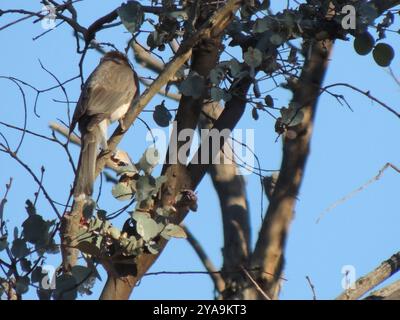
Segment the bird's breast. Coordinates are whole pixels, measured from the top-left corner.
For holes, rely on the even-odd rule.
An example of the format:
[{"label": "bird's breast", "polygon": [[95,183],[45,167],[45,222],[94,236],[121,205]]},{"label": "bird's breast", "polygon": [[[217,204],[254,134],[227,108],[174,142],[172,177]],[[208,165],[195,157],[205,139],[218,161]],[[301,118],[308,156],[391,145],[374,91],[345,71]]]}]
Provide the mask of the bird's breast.
[{"label": "bird's breast", "polygon": [[126,103],[117,108],[110,116],[110,121],[113,122],[118,120],[124,117],[129,108],[130,104],[131,103]]}]

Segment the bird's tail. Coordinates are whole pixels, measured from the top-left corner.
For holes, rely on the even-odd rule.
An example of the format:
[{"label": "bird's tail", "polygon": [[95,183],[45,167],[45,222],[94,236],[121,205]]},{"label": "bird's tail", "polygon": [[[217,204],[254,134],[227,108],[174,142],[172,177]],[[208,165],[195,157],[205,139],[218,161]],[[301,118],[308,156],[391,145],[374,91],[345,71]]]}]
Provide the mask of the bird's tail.
[{"label": "bird's tail", "polygon": [[75,198],[83,196],[91,196],[93,192],[93,187],[95,179],[95,175],[96,161],[98,148],[100,137],[97,127],[96,126],[93,130],[83,133],[81,139],[81,149],[76,175],[74,185],[74,194],[73,192]]}]

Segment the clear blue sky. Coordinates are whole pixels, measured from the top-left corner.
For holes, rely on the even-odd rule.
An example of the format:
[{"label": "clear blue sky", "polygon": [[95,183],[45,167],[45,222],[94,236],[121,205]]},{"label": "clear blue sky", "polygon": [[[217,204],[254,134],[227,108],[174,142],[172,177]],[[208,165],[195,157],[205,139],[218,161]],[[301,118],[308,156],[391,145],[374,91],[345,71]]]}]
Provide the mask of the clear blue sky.
[{"label": "clear blue sky", "polygon": [[[283,286],[281,299],[309,299],[313,296],[304,276],[310,276],[319,299],[330,299],[341,293],[342,265],[354,265],[357,277],[367,273],[399,249],[398,235],[400,198],[399,193],[400,175],[388,169],[379,181],[329,213],[316,225],[316,220],[324,209],[374,176],[387,161],[400,166],[400,151],[398,140],[400,133],[400,120],[363,96],[348,89],[333,89],[346,96],[354,111],[340,105],[330,95],[323,95],[319,103],[310,157],[287,244],[285,274],[287,280]],[[30,19],[0,32],[0,41],[3,45],[0,63],[0,75],[13,76],[42,89],[56,84],[53,79],[40,68],[38,59],[62,81],[78,75],[77,62],[79,58],[75,51],[75,41],[68,26],[63,25],[36,41],[31,39],[42,32],[40,24],[32,24]],[[354,52],[351,42],[337,42],[325,83],[347,82],[370,92],[400,112],[400,90],[386,70],[377,66],[371,56],[361,57]],[[38,175],[43,164],[46,169],[44,183],[54,199],[65,202],[74,177],[61,147],[28,135],[19,154]],[[217,267],[221,266],[222,231],[218,201],[215,193],[210,191],[212,187],[210,179],[206,177],[198,188],[199,208],[197,213],[190,213],[185,222],[201,243]],[[213,284],[206,275],[163,275],[143,278],[132,297],[142,299],[208,299],[213,297]],[[26,218],[24,203],[38,188],[23,169],[5,155],[0,153],[0,195],[11,176],[15,179],[5,211],[10,230]],[[255,151],[265,169],[279,168],[281,143],[275,141],[274,120],[263,113],[258,121],[252,120],[250,107],[237,127],[255,129]],[[28,129],[49,135],[48,123],[59,118],[66,121],[66,105],[55,103],[52,99],[65,99],[61,91],[57,90],[40,96],[38,107],[39,119],[33,114],[34,92],[27,90],[28,108]],[[186,240],[172,240],[150,271],[175,271],[204,270],[202,265]],[[0,80],[1,103],[0,120],[19,126],[23,125],[23,106],[19,91],[11,82]],[[87,26],[97,17],[107,13],[119,5],[121,1],[102,1],[87,0],[77,4],[80,22]],[[253,231],[251,242],[255,242],[260,224],[260,206],[261,192],[258,176],[246,176]],[[148,144],[145,140],[146,128],[138,121],[127,135],[121,146],[136,162]],[[99,33],[98,41],[113,42],[122,51],[129,37],[122,26]],[[0,9],[22,8],[38,11],[42,8],[36,1],[2,0]],[[110,212],[122,205],[110,196],[111,185],[106,185],[100,205]],[[96,52],[89,52],[83,68],[86,75],[96,66],[100,57]],[[287,105],[290,97],[284,90],[275,90],[272,94],[278,107]],[[77,100],[80,92],[78,80],[66,85],[70,100]],[[37,211],[48,218],[54,218],[45,199],[41,197]],[[2,131],[14,147],[18,142],[21,134],[1,127]],[[399,53],[392,63],[393,70],[400,76],[400,57]],[[97,282],[93,295],[85,298],[97,298],[103,285]],[[398,34],[387,39],[399,51]],[[142,115],[151,127],[155,126],[150,112]],[[151,109],[162,100],[158,96],[147,106]],[[59,264],[59,256],[49,258],[48,263]],[[10,17],[1,17],[0,26],[10,21]],[[72,147],[74,158],[78,157],[78,148]],[[140,75],[148,75],[146,71],[137,66]],[[167,100],[167,107],[174,108],[174,102]],[[26,298],[36,298],[36,293],[30,292]],[[267,82],[265,90],[274,85]],[[122,223],[126,215],[115,222]],[[102,278],[106,278],[105,272],[101,270]]]}]

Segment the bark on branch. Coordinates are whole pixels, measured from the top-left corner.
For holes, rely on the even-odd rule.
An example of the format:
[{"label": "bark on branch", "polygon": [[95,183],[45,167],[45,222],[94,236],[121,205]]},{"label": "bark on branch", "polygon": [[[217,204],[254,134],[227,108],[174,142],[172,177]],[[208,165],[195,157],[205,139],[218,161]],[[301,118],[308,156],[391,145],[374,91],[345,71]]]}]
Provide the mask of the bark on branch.
[{"label": "bark on branch", "polygon": [[356,287],[353,289],[349,289],[340,294],[335,300],[354,300],[359,298],[370,290],[377,286],[384,281],[400,270],[400,252],[398,252],[387,260],[381,263],[377,268],[366,275],[358,279],[354,285]]},{"label": "bark on branch", "polygon": [[332,41],[321,41],[311,45],[311,50],[303,68],[298,87],[294,90],[292,102],[296,103],[304,114],[303,122],[294,128],[297,135],[293,140],[284,136],[283,155],[279,176],[267,210],[266,217],[262,225],[251,261],[251,268],[261,267],[262,272],[255,276],[259,284],[269,296],[276,299],[279,291],[279,286],[284,263],[284,250],[289,226],[293,217],[296,200],[303,178],[306,163],[309,153],[313,124],[319,93],[327,67],[329,55],[332,47]]}]

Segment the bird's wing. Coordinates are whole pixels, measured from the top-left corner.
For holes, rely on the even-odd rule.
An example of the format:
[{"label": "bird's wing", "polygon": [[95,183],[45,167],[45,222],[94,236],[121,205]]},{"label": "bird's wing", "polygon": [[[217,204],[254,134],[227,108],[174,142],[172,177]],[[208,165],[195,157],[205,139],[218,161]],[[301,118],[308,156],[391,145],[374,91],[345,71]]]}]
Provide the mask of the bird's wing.
[{"label": "bird's wing", "polygon": [[99,65],[97,72],[93,73],[93,77],[89,87],[90,93],[85,112],[88,115],[103,114],[107,117],[115,111],[121,106],[131,102],[136,92],[136,87],[133,70],[128,66],[124,64],[119,64],[112,61],[105,61]]},{"label": "bird's wing", "polygon": [[[110,115],[122,105],[130,103],[138,90],[134,72],[130,67],[124,64],[113,61],[104,61],[94,70],[87,80],[82,91],[75,110],[71,124],[71,132],[83,116],[95,117],[100,121]],[[92,120],[89,124],[94,125]]]}]

